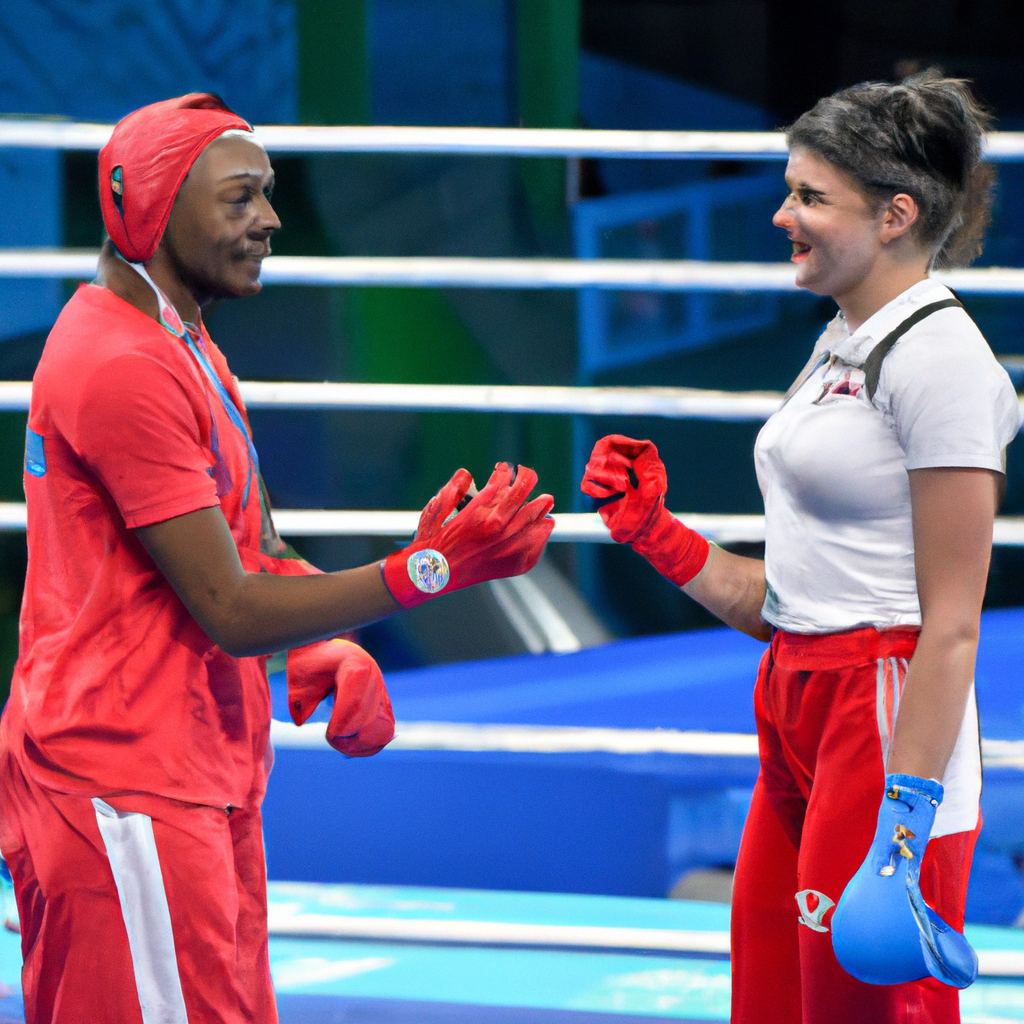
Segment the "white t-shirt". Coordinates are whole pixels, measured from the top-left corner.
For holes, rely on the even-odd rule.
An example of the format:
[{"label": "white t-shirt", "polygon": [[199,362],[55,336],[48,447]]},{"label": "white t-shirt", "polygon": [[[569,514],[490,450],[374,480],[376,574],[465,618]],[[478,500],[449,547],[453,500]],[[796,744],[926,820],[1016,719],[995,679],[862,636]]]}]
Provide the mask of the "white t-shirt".
[{"label": "white t-shirt", "polygon": [[[841,315],[832,321],[814,348],[811,373],[760,431],[755,448],[756,469],[766,508],[766,599],[761,614],[777,628],[802,633],[829,633],[865,626],[921,625],[916,584],[908,469],[967,466],[1003,471],[1005,449],[1020,426],[1020,406],[1011,383],[966,311],[955,307],[934,312],[902,335],[883,362],[873,402],[868,398],[863,363],[876,345],[922,306],[953,297],[946,287],[929,280],[917,283],[878,311],[851,336]],[[932,838],[976,827],[981,787],[977,706],[972,692],[968,700],[958,739],[942,780],[946,792],[931,833]],[[878,665],[881,688],[884,665]]]},{"label": "white t-shirt", "polygon": [[956,306],[934,312],[904,334],[884,359],[873,402],[868,398],[862,365],[874,346],[922,306],[953,297],[945,287],[928,279],[909,288],[850,334],[841,315],[833,319],[815,347],[816,368],[760,431],[755,448],[756,469],[765,504],[767,593],[763,618],[780,629],[802,633],[836,632],[863,626],[919,625],[921,620],[916,585],[908,470],[938,467],[970,467],[1004,471],[1004,451],[1020,426],[1020,408],[1013,386],[968,314]]}]

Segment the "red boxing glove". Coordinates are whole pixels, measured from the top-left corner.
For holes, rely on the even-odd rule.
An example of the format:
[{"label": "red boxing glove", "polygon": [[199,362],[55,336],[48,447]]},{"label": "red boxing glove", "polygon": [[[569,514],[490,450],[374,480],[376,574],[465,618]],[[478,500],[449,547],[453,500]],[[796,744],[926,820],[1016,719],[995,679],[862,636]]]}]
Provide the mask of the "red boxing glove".
[{"label": "red boxing glove", "polygon": [[580,490],[594,499],[614,499],[599,509],[599,514],[616,542],[629,544],[663,575],[680,587],[698,574],[708,558],[709,545],[705,538],[679,521],[665,508],[664,498],[667,487],[667,474],[652,441],[639,441],[620,435],[609,435],[597,441],[585,470]]},{"label": "red boxing glove", "polygon": [[527,503],[528,496],[538,482],[534,470],[520,466],[515,474],[507,463],[498,463],[486,485],[461,511],[455,511],[473,483],[469,472],[461,468],[422,511],[415,539],[405,548],[387,557],[381,564],[383,580],[396,602],[409,609],[443,592],[449,592],[488,580],[522,574],[536,565],[555,523],[548,515],[553,505],[553,498],[545,493]]},{"label": "red boxing glove", "polygon": [[290,713],[297,726],[304,723],[324,698],[334,692],[334,706],[326,731],[327,740],[333,748],[350,757],[369,756],[378,752],[394,737],[394,715],[381,672],[375,660],[360,647],[347,641],[335,639],[316,643],[289,651],[287,658],[288,697]]}]

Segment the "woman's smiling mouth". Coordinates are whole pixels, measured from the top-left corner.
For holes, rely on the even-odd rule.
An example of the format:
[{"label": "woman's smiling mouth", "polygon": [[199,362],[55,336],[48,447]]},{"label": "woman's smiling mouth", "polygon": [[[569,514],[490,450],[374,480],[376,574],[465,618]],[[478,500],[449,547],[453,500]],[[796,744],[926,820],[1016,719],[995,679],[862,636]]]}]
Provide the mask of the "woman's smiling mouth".
[{"label": "woman's smiling mouth", "polygon": [[793,252],[791,258],[791,262],[798,263],[804,261],[808,256],[812,247],[805,243],[793,241]]}]

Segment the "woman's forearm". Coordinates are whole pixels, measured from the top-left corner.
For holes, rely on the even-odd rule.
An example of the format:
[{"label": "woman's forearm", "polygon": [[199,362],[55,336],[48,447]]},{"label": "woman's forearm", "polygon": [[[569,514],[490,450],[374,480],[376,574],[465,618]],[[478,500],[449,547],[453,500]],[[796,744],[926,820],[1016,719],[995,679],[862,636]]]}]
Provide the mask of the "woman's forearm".
[{"label": "woman's forearm", "polygon": [[769,640],[772,628],[760,615],[766,592],[764,562],[734,554],[712,544],[706,563],[699,573],[681,589],[726,624],[757,639]]},{"label": "woman's forearm", "polygon": [[400,609],[384,585],[378,563],[357,568],[312,576],[279,576],[269,573],[246,573],[221,595],[219,600],[206,602],[202,610],[190,608],[209,636],[222,650],[236,657],[270,653],[329,638],[389,616]]},{"label": "woman's forearm", "polygon": [[231,534],[219,507],[210,507],[134,531],[136,535],[183,603],[213,642],[227,653],[237,657],[268,653],[314,642],[380,619],[400,610],[383,581],[378,563],[324,575],[281,576],[268,572],[245,572]]},{"label": "woman's forearm", "polygon": [[936,468],[909,471],[915,546],[915,566],[923,626],[901,698],[890,749],[888,771],[942,780],[962,725],[967,698],[973,678],[1000,475],[992,471],[966,468]]},{"label": "woman's forearm", "polygon": [[959,734],[973,677],[978,639],[977,623],[961,623],[940,629],[924,629],[910,665],[891,742],[887,771],[906,774],[941,781]]}]

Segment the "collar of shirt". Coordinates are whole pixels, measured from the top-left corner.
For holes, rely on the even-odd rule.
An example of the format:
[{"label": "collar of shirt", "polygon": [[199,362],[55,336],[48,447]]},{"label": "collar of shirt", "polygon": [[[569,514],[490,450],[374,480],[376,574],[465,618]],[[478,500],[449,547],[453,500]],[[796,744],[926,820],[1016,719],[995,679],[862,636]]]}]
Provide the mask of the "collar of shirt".
[{"label": "collar of shirt", "polygon": [[905,320],[920,308],[933,302],[952,297],[952,293],[943,285],[931,279],[926,279],[911,286],[868,318],[855,333],[850,334],[841,313],[831,322],[827,331],[830,335],[835,328],[835,341],[830,346],[831,355],[850,365],[861,367],[874,347]]}]

